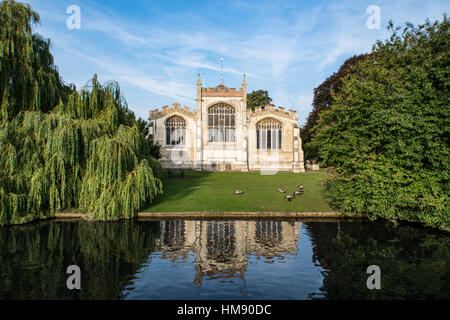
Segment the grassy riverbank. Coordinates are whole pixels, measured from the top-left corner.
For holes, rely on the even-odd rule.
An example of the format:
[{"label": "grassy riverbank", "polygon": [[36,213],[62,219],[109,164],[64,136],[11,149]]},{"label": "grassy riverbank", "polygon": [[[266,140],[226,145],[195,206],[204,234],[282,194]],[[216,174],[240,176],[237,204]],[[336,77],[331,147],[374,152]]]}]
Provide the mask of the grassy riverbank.
[{"label": "grassy riverbank", "polygon": [[[164,193],[156,197],[152,205],[141,211],[160,211],[164,212],[171,211],[331,211],[322,190],[321,181],[327,177],[326,173],[320,172],[296,174],[290,173],[279,173],[275,175],[262,175],[258,172],[203,172],[189,171],[183,177],[167,177],[163,179],[163,185]],[[277,190],[281,188],[291,193],[295,191],[300,183],[304,186],[304,194],[297,197],[291,201],[286,200],[283,194]],[[245,194],[239,195],[233,194],[236,189],[242,190]]]}]

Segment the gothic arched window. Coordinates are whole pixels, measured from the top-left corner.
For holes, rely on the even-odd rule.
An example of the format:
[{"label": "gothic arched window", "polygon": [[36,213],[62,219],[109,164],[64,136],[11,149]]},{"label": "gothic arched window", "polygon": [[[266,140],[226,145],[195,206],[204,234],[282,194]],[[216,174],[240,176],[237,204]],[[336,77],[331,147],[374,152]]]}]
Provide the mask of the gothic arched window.
[{"label": "gothic arched window", "polygon": [[185,145],[186,127],[186,123],[184,119],[182,117],[178,116],[172,116],[166,120],[166,145]]},{"label": "gothic arched window", "polygon": [[267,118],[257,123],[256,127],[257,139],[257,149],[281,149],[282,143],[282,126],[280,122],[271,118]]},{"label": "gothic arched window", "polygon": [[235,142],[235,108],[231,106],[221,103],[209,107],[208,112],[208,142]]}]

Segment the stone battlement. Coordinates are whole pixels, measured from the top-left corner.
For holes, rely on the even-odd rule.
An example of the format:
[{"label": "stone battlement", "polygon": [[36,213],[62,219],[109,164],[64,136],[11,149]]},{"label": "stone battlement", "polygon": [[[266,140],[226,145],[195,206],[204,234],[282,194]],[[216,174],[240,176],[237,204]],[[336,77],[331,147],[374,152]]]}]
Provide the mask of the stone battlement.
[{"label": "stone battlement", "polygon": [[254,111],[250,109],[247,110],[247,113],[251,116],[256,116],[266,114],[275,114],[283,117],[287,117],[293,120],[297,121],[297,112],[294,110],[289,110],[286,112],[284,107],[279,107],[276,110],[274,105],[267,104],[264,108],[261,106],[256,107]]},{"label": "stone battlement", "polygon": [[229,88],[225,86],[217,86],[219,87],[211,88],[201,88],[201,93],[202,97],[243,97],[243,92],[241,88],[238,92],[235,88]]},{"label": "stone battlement", "polygon": [[163,106],[161,110],[157,109],[153,110],[150,111],[150,119],[153,120],[166,116],[173,113],[180,113],[184,115],[192,118],[196,118],[197,114],[197,111],[191,111],[189,107],[185,105],[182,109],[179,103],[174,103],[173,102],[172,107],[167,106]]}]

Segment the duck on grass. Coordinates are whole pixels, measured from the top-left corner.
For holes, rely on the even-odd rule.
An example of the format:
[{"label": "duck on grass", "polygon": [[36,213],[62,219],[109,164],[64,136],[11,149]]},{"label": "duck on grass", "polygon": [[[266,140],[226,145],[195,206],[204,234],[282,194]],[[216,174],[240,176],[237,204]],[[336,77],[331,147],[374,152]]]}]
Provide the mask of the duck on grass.
[{"label": "duck on grass", "polygon": [[[326,211],[332,211],[323,191],[322,183],[327,177],[327,173],[278,173],[274,175],[262,175],[258,172],[223,172],[185,171],[186,180],[172,177],[166,177],[162,178],[164,192],[156,197],[152,205],[142,210],[147,212],[218,211],[305,211],[311,212]],[[293,196],[290,201],[286,197],[289,193]],[[280,193],[279,188],[285,191]]]}]

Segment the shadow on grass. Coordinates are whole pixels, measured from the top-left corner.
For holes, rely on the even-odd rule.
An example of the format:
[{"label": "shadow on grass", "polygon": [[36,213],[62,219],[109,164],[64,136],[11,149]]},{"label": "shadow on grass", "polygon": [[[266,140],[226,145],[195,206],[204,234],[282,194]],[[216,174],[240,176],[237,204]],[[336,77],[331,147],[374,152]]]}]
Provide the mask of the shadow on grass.
[{"label": "shadow on grass", "polygon": [[[141,211],[154,212],[187,211],[199,211],[203,212],[214,211],[331,211],[322,194],[322,187],[319,180],[323,175],[311,174],[281,173],[274,175],[262,175],[257,172],[230,172],[186,171],[184,178],[177,176],[163,178],[163,194],[158,196]],[[305,186],[305,193],[291,201],[285,199],[285,194],[279,192],[280,187],[290,193],[297,190],[300,183]],[[237,196],[233,193],[237,189],[242,190],[243,194]]]},{"label": "shadow on grass", "polygon": [[189,195],[205,181],[207,177],[211,175],[211,172],[205,171],[185,171],[184,176],[178,175],[168,175],[167,171],[162,179],[163,189],[163,193],[156,196],[154,200],[146,205],[146,211],[152,211],[152,208],[156,205],[167,202],[174,202],[179,201]]}]

